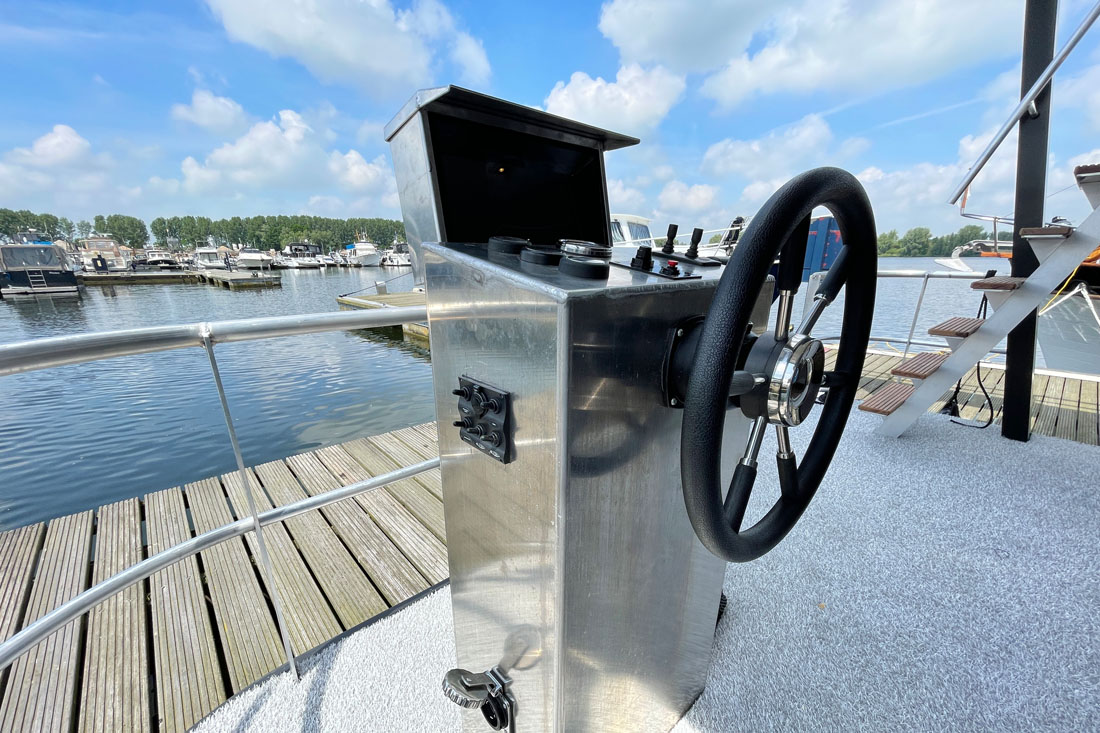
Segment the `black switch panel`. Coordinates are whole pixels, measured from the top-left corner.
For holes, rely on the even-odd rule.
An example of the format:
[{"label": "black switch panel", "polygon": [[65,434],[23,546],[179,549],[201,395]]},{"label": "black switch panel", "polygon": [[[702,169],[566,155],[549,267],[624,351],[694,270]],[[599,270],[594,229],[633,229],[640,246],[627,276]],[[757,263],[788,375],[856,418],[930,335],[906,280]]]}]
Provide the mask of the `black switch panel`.
[{"label": "black switch panel", "polygon": [[459,419],[452,423],[458,428],[461,439],[491,457],[503,463],[509,463],[513,458],[511,432],[510,393],[463,375],[459,379],[459,387],[451,392],[458,397]]}]

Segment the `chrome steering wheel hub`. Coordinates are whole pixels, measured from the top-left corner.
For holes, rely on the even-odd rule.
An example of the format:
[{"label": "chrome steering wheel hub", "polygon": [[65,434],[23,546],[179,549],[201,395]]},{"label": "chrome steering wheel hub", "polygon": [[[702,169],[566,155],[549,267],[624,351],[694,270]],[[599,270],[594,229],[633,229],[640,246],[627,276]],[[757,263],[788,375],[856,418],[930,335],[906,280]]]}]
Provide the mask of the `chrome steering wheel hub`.
[{"label": "chrome steering wheel hub", "polygon": [[812,409],[823,380],[825,362],[823,345],[819,340],[797,333],[787,341],[778,345],[776,357],[773,363],[767,386],[767,420],[774,425],[797,426],[804,421]]}]

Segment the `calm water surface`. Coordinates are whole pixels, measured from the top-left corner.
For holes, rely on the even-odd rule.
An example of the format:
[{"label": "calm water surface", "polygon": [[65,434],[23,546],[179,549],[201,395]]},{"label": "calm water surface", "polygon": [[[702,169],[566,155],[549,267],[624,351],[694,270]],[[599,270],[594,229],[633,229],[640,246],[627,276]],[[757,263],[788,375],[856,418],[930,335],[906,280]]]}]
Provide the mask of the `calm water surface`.
[{"label": "calm water surface", "polygon": [[[93,507],[232,470],[234,462],[205,353],[197,348],[109,360],[0,378],[0,528],[8,528]],[[430,363],[424,351],[394,339],[366,332],[340,332],[217,346],[216,352],[246,463],[252,465],[364,435],[392,430],[433,419]],[[0,300],[0,343],[67,334],[201,321],[338,310],[334,297],[402,273],[398,270],[332,268],[320,271],[283,271],[282,288],[234,292],[205,285],[159,285],[88,288],[80,299]],[[920,280],[880,279],[873,334],[905,338],[920,288]],[[931,281],[916,334],[953,315],[974,315],[979,300],[965,280]],[[942,270],[928,258],[893,258],[880,261],[880,269]],[[838,333],[841,304],[829,308],[816,333]],[[412,276],[390,283],[391,292],[410,289]],[[974,269],[986,269],[988,260],[970,260]]]},{"label": "calm water surface", "polygon": [[[0,378],[0,529],[77,511],[232,470],[235,464],[205,351],[197,348],[114,359]],[[433,419],[428,353],[395,339],[368,332],[337,332],[216,346],[216,354],[246,463],[252,465],[364,435],[391,430]],[[88,287],[81,298],[0,301],[0,343],[67,334],[180,323],[339,310],[334,297],[401,274],[403,270],[330,268],[318,271],[283,271],[282,288],[234,291],[205,285],[161,285]],[[410,289],[412,276],[389,283],[391,292]]]}]

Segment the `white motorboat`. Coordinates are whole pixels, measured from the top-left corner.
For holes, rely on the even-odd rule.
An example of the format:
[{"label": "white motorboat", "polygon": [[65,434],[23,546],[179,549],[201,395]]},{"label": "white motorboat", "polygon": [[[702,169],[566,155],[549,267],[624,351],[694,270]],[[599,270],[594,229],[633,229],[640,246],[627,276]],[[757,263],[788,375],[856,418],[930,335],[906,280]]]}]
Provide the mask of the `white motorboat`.
[{"label": "white motorboat", "polygon": [[275,259],[255,248],[246,248],[241,249],[236,260],[236,264],[239,269],[254,269],[259,270],[272,269]]},{"label": "white motorboat", "polygon": [[130,262],[121,249],[117,241],[108,236],[93,236],[83,240],[79,243],[82,266],[88,271],[92,272],[96,271],[97,260],[101,257],[106,263],[106,271],[117,272],[124,272],[130,270]]},{"label": "white motorboat", "polygon": [[173,270],[180,269],[181,265],[170,252],[162,250],[147,250],[145,265],[148,268],[154,268],[164,270]]},{"label": "white motorboat", "polygon": [[316,269],[322,267],[322,263],[320,259],[321,249],[319,245],[311,244],[307,242],[295,242],[289,244],[284,251],[285,258],[292,260],[295,264],[289,266],[298,269]]},{"label": "white motorboat", "polygon": [[388,267],[412,267],[412,261],[410,252],[407,243],[401,242],[395,242],[392,247],[383,254],[381,258],[381,265]]},{"label": "white motorboat", "polygon": [[382,257],[377,247],[374,243],[365,240],[361,240],[347,246],[347,254],[350,264],[365,267],[375,267],[381,264]]},{"label": "white motorboat", "polygon": [[224,260],[217,248],[209,247],[196,248],[193,258],[193,265],[196,270],[226,270],[226,265]]}]

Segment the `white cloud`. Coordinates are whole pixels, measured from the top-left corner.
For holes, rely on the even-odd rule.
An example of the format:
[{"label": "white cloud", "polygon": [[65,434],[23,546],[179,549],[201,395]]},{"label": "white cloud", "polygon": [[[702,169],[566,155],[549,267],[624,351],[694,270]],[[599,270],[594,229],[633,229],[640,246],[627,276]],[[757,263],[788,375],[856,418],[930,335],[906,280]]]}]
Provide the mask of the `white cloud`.
[{"label": "white cloud", "polygon": [[704,154],[702,168],[704,172],[717,176],[737,174],[753,178],[760,178],[799,167],[820,154],[832,140],[833,134],[827,122],[818,115],[808,115],[792,125],[771,131],[762,138],[750,140],[725,139],[711,145]]},{"label": "white cloud", "polygon": [[685,83],[684,78],[659,66],[645,71],[639,64],[630,64],[619,68],[614,83],[599,77],[594,79],[584,72],[574,72],[568,83],[558,81],[544,101],[545,108],[551,113],[620,132],[638,134],[654,129],[684,93]]},{"label": "white cloud", "polygon": [[709,211],[715,207],[718,197],[718,190],[715,186],[704,184],[689,185],[679,180],[674,180],[668,182],[661,191],[658,198],[661,209],[671,212],[697,214]]},{"label": "white cloud", "polygon": [[627,186],[621,179],[608,179],[607,188],[610,209],[614,212],[621,212],[634,213],[642,210],[645,204],[645,196],[641,190]]},{"label": "white cloud", "polygon": [[224,144],[211,151],[202,162],[190,155],[181,162],[181,180],[150,179],[150,188],[160,192],[171,192],[175,185],[183,192],[195,196],[229,194],[273,195],[278,192],[308,194],[319,198],[310,206],[318,210],[320,201],[331,205],[334,198],[329,192],[335,189],[360,196],[362,201],[374,198],[390,209],[389,196],[397,189],[387,158],[381,155],[368,162],[355,148],[345,151],[325,149],[326,136],[309,125],[297,111],[283,109],[273,120],[257,123],[235,140]]},{"label": "white cloud", "polygon": [[704,71],[715,68],[728,60],[730,49],[742,49],[748,45],[757,27],[771,15],[770,3],[753,0],[749,2],[736,2],[729,0],[693,0],[689,6],[678,0],[613,0],[602,7],[598,28],[619,50],[624,60],[643,63],[657,62],[679,72]]},{"label": "white cloud", "polygon": [[1083,109],[1091,128],[1091,132],[1100,132],[1100,63],[1090,67],[1081,73],[1059,83],[1055,81],[1054,96],[1054,104]]},{"label": "white cloud", "polygon": [[480,86],[488,84],[491,74],[491,68],[488,58],[481,41],[464,32],[458,32],[450,49],[450,58],[460,70],[460,78],[462,83],[472,86]]},{"label": "white cloud", "polygon": [[[872,93],[931,80],[956,69],[1018,54],[1023,0],[922,0],[915,2],[876,0],[700,0],[687,5],[676,0],[613,0],[603,6],[599,28],[619,49],[624,62],[658,63],[675,71],[714,72],[702,83],[701,92],[727,110],[758,94],[844,92]],[[976,40],[975,29],[980,29],[981,40]]]},{"label": "white cloud", "polygon": [[206,0],[210,8],[221,21],[230,37],[265,50],[275,56],[295,58],[323,82],[347,83],[376,95],[402,94],[431,81],[436,49],[445,50],[466,83],[483,84],[488,81],[490,69],[488,60],[479,42],[460,29],[451,12],[439,0],[417,0],[410,9],[396,12],[389,0],[295,0],[274,4],[261,0]]},{"label": "white cloud", "polygon": [[46,168],[81,162],[89,156],[91,148],[90,142],[78,134],[71,126],[58,124],[53,127],[51,132],[45,134],[35,140],[30,148],[16,148],[7,155],[11,163],[39,168]]},{"label": "white cloud", "polygon": [[96,205],[112,205],[134,193],[134,189],[118,186],[111,174],[116,162],[106,153],[95,153],[90,142],[69,125],[59,124],[32,142],[29,147],[16,147],[0,155],[0,196],[8,207],[57,211],[58,204],[83,206]]},{"label": "white cloud", "polygon": [[380,155],[368,163],[359,152],[354,149],[342,154],[337,151],[331,152],[329,158],[329,170],[345,188],[354,191],[378,192],[384,186],[389,174],[387,162],[384,155]]},{"label": "white cloud", "polygon": [[191,123],[212,133],[227,134],[237,133],[247,125],[247,116],[240,104],[231,98],[218,96],[205,89],[196,89],[193,93],[191,105],[179,103],[172,106],[171,115],[175,119]]}]

